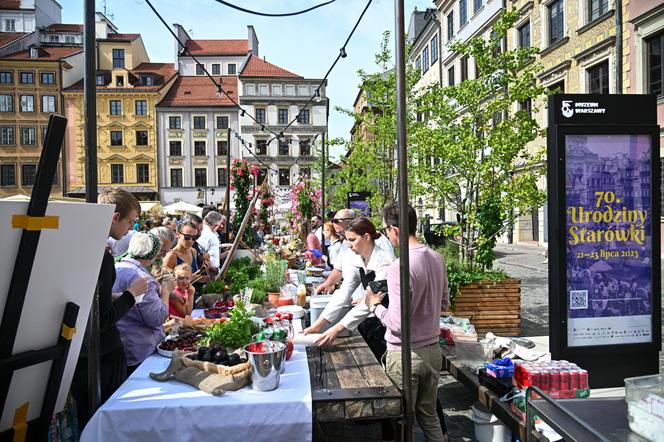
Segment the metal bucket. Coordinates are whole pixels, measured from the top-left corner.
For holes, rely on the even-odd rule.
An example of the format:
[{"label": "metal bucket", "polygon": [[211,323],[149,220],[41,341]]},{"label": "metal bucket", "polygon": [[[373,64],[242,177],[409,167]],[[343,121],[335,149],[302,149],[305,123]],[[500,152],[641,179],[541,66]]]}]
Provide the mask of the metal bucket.
[{"label": "metal bucket", "polygon": [[286,345],[280,342],[272,341],[262,341],[248,344],[243,348],[247,354],[252,367],[252,388],[257,391],[270,391],[276,389],[279,384],[280,375],[285,365],[285,357]]}]

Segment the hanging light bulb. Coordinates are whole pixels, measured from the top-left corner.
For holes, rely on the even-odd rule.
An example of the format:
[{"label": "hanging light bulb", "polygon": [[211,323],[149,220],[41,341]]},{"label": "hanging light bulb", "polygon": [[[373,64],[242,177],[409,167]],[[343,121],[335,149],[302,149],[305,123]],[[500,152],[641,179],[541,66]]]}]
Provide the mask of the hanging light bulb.
[{"label": "hanging light bulb", "polygon": [[322,99],[320,94],[320,90],[317,88],[315,92],[314,99],[314,100],[316,103],[320,103]]},{"label": "hanging light bulb", "polygon": [[340,54],[341,58],[345,58],[347,57],[347,53],[346,52],[345,47],[342,47],[340,50]]},{"label": "hanging light bulb", "polygon": [[245,111],[243,108],[241,111],[241,117],[244,117],[245,115]]},{"label": "hanging light bulb", "polygon": [[217,93],[216,91],[218,97],[222,97],[221,96],[223,92],[222,89],[221,84],[218,84],[216,87],[217,91]]}]

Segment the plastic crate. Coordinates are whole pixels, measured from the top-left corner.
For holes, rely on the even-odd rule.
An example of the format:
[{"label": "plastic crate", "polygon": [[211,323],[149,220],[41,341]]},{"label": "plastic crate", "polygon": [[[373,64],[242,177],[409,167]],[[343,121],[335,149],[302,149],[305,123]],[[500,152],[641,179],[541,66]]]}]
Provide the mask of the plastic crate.
[{"label": "plastic crate", "polygon": [[628,410],[628,421],[631,430],[641,436],[650,440],[662,440],[662,434],[664,434],[664,377],[661,375],[650,375],[625,379],[626,395],[626,399]]}]

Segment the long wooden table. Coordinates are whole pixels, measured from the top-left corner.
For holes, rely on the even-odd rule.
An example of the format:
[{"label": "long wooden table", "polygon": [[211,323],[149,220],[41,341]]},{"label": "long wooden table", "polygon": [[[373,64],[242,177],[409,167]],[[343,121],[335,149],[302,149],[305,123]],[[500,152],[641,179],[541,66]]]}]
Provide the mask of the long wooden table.
[{"label": "long wooden table", "polygon": [[308,347],[307,352],[312,393],[313,419],[318,422],[375,419],[394,419],[402,416],[402,399],[400,393],[374,356],[361,336],[337,338],[334,345],[328,348]]}]

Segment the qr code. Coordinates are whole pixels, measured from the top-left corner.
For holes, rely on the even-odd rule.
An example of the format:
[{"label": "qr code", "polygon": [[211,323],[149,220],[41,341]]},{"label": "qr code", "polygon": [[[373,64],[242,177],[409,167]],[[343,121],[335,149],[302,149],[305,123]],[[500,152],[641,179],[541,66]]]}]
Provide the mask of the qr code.
[{"label": "qr code", "polygon": [[576,309],[588,309],[588,290],[570,290],[570,305],[569,307],[571,310]]}]

